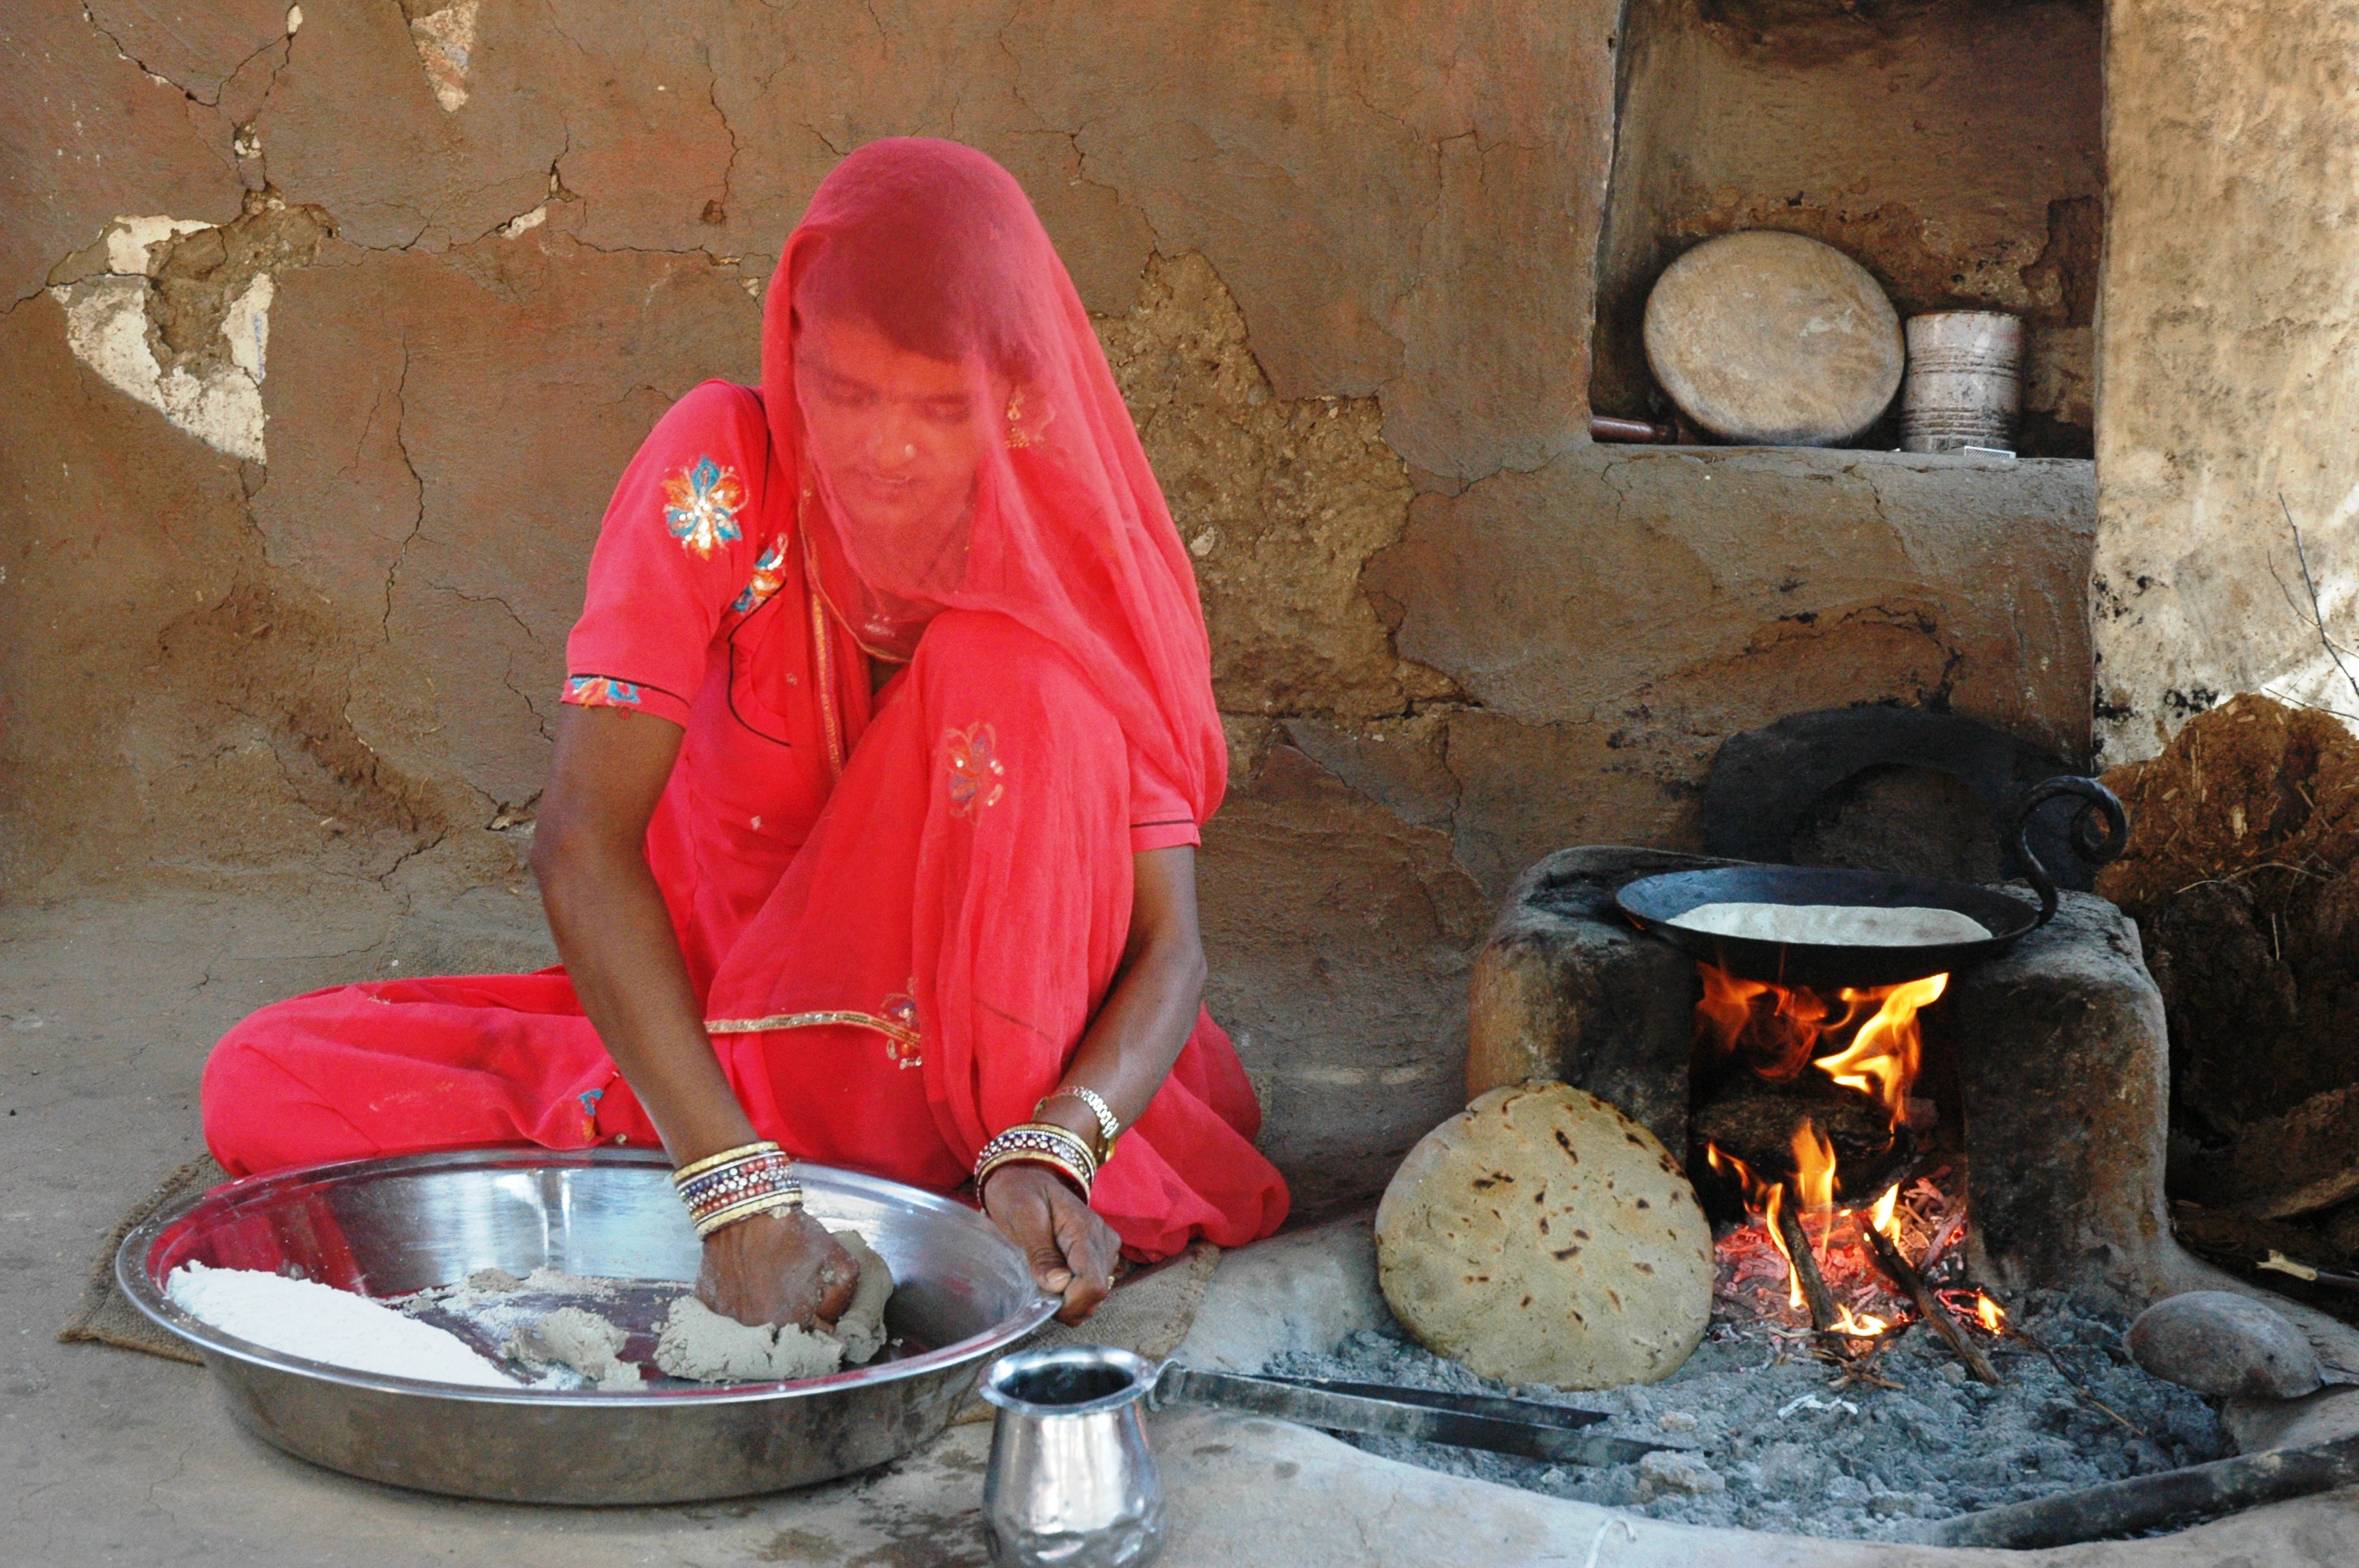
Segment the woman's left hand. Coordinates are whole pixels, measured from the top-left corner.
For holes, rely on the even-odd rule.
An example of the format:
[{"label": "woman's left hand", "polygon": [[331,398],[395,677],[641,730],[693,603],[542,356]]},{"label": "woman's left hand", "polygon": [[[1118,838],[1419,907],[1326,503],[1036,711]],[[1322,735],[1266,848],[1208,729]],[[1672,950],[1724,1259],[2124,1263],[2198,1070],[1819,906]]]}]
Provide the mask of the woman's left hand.
[{"label": "woman's left hand", "polygon": [[1113,1230],[1059,1176],[1038,1165],[1012,1162],[992,1173],[982,1195],[984,1210],[996,1225],[1025,1252],[1038,1287],[1046,1293],[1061,1295],[1064,1304],[1058,1321],[1075,1325],[1088,1317],[1112,1289],[1112,1271],[1119,1252],[1119,1241]]}]

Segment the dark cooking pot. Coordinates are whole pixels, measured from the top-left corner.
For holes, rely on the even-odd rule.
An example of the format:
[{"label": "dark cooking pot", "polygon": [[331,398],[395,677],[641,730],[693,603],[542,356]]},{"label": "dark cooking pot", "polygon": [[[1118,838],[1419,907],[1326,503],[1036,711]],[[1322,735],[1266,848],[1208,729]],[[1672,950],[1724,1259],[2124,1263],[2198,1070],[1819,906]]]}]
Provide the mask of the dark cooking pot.
[{"label": "dark cooking pot", "polygon": [[[1655,876],[1631,882],[1617,894],[1616,904],[1634,924],[1704,962],[1745,979],[1818,989],[1889,985],[1946,972],[1999,953],[2053,917],[2059,905],[2055,881],[2029,848],[2028,828],[2035,812],[2051,801],[2069,796],[2082,800],[2069,835],[2073,851],[2093,865],[2107,864],[2120,856],[2128,838],[2126,815],[2116,796],[2093,779],[2063,775],[2027,789],[2013,810],[2012,837],[2017,855],[2040,901],[2036,913],[2025,901],[1995,887],[1882,872],[1748,864]],[[1669,923],[1702,905],[1721,903],[1846,905],[1871,908],[1919,907],[1954,911],[1976,921],[1993,934],[1985,939],[1937,945],[1897,946],[1776,942],[1688,930]]]}]

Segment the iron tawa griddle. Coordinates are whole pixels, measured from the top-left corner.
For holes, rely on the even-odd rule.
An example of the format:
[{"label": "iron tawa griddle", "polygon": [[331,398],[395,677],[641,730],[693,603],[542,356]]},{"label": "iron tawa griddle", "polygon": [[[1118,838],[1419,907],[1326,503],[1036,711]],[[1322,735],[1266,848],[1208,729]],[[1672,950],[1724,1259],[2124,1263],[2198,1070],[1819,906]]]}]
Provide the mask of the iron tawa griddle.
[{"label": "iron tawa griddle", "polygon": [[[2041,923],[2039,909],[2000,890],[1948,881],[1859,871],[1758,865],[1656,875],[1629,884],[1617,894],[1616,904],[1635,924],[1702,962],[1745,979],[1815,989],[1891,985],[1947,972],[2003,951]],[[1780,942],[1729,936],[1683,928],[1670,923],[1699,906],[1720,903],[1839,905],[1875,908],[1922,907],[1951,910],[1968,916],[1993,933],[1988,939],[1945,944],[1891,946]]]},{"label": "iron tawa griddle", "polygon": [[[2094,866],[2117,859],[2128,839],[2126,814],[2112,793],[2093,779],[2060,775],[2027,790],[2014,810],[2013,834],[2017,853],[2039,900],[2037,909],[2001,888],[1877,871],[1778,866],[1741,866],[1653,876],[1630,883],[1616,895],[1616,904],[1634,924],[1700,960],[1742,979],[1817,989],[1891,985],[1948,972],[1997,955],[2053,917],[2059,905],[2055,882],[2031,849],[2027,834],[2034,814],[2050,800],[2077,798],[2082,803],[2069,833],[2073,850]],[[1973,918],[1992,934],[1985,939],[1945,944],[1898,946],[1777,942],[1691,931],[1670,923],[1697,907],[1716,903],[1945,909]]]}]

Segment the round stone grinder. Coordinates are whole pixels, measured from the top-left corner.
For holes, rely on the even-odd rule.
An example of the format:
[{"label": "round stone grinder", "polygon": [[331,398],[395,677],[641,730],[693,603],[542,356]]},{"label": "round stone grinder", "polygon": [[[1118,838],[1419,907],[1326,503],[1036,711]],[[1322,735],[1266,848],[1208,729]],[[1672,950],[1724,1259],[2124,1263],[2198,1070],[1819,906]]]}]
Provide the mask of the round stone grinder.
[{"label": "round stone grinder", "polygon": [[1659,384],[1693,422],[1726,440],[1751,445],[1825,446],[1856,437],[1879,417],[1899,390],[1906,357],[1900,319],[1884,290],[1865,269],[1838,250],[1803,235],[1749,231],[1707,241],[1671,263],[1650,292],[1643,323],[1647,360]]}]

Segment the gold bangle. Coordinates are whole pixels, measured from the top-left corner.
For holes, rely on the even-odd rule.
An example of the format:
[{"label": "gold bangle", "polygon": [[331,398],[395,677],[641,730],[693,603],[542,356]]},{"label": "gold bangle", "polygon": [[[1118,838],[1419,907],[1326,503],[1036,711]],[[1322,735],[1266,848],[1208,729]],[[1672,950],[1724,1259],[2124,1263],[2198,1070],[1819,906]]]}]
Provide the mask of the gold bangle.
[{"label": "gold bangle", "polygon": [[799,1187],[788,1190],[764,1194],[693,1221],[699,1239],[706,1239],[722,1229],[761,1214],[797,1210],[803,1206]]},{"label": "gold bangle", "polygon": [[1036,1105],[1035,1116],[1039,1114],[1040,1108],[1058,1098],[1074,1098],[1083,1103],[1095,1118],[1101,1135],[1099,1156],[1101,1164],[1109,1154],[1124,1127],[1105,1100],[1093,1089],[1080,1084],[1069,1083],[1060,1087]]},{"label": "gold bangle", "polygon": [[1099,1162],[1085,1138],[1060,1124],[1035,1119],[1008,1128],[985,1142],[976,1156],[978,1163],[1005,1150],[1017,1148],[1044,1149],[1063,1153],[1093,1178]]},{"label": "gold bangle", "polygon": [[1006,1166],[1016,1164],[1033,1164],[1048,1169],[1063,1178],[1086,1205],[1091,1199],[1093,1184],[1089,1177],[1072,1162],[1044,1151],[1012,1149],[994,1155],[980,1165],[975,1178],[977,1199],[981,1199],[986,1184],[991,1175]]},{"label": "gold bangle", "polygon": [[676,1187],[704,1172],[728,1162],[761,1154],[784,1154],[781,1146],[772,1141],[759,1141],[723,1151],[675,1170],[671,1178]]},{"label": "gold bangle", "polygon": [[1024,1153],[1069,1172],[1086,1195],[1097,1172],[1097,1159],[1086,1141],[1072,1130],[1051,1122],[1033,1121],[1012,1127],[989,1139],[977,1152],[973,1173],[979,1195],[983,1180],[1005,1157]]}]

